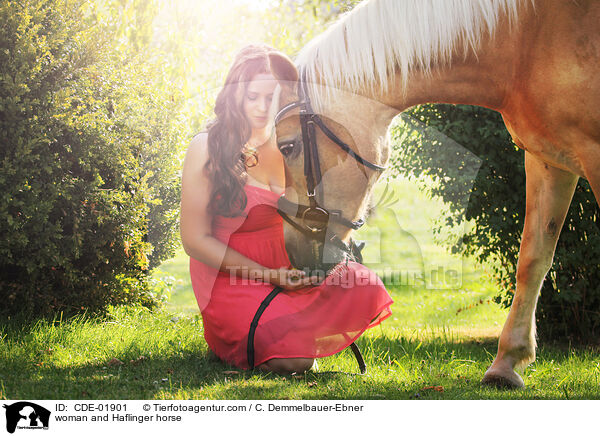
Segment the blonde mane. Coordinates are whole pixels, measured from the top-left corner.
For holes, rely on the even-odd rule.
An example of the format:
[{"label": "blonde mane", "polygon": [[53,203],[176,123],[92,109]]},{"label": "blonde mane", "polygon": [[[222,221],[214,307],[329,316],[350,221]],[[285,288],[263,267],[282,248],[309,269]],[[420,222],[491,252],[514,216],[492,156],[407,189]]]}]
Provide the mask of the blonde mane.
[{"label": "blonde mane", "polygon": [[506,14],[511,23],[515,21],[519,4],[534,0],[373,0],[360,3],[352,10],[344,15],[302,49],[296,60],[299,67],[305,68],[309,90],[318,107],[320,98],[328,99],[328,91],[317,92],[317,76],[327,88],[342,88],[353,91],[365,88],[373,89],[376,84],[384,89],[388,88],[389,78],[399,71],[403,87],[406,87],[409,75],[415,68],[429,74],[433,66],[450,63],[453,54],[462,52],[466,56],[470,49],[476,52],[485,33],[492,35],[501,14]]}]

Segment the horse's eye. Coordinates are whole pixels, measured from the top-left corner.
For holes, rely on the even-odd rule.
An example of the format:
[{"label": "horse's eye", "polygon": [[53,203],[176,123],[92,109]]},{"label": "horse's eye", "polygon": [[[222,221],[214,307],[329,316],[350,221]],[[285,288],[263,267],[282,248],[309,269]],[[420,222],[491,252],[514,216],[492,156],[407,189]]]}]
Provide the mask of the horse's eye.
[{"label": "horse's eye", "polygon": [[295,144],[294,142],[283,142],[278,144],[278,147],[283,156],[286,157],[290,156],[294,150]]}]

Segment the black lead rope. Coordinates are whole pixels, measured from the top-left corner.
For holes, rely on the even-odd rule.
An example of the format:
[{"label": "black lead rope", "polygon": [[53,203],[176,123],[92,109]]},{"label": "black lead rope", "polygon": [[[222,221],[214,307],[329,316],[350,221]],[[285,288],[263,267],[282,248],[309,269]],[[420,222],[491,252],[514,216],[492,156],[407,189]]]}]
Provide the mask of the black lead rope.
[{"label": "black lead rope", "polygon": [[349,346],[354,354],[355,357],[359,366],[360,374],[364,375],[367,371],[367,367],[360,350],[358,346],[354,341],[350,346]]},{"label": "black lead rope", "polygon": [[[276,286],[261,303],[251,322],[248,336],[247,347],[247,359],[250,370],[254,370],[255,356],[254,339],[259,320],[265,310],[276,296],[283,291],[283,288]],[[366,365],[362,355],[358,346],[354,342],[348,347],[350,347],[358,363],[360,371],[360,374],[366,374]]]},{"label": "black lead rope", "polygon": [[254,338],[256,329],[258,325],[259,320],[265,310],[271,302],[279,293],[283,291],[283,288],[276,286],[267,296],[262,302],[259,307],[251,323],[249,332],[248,336],[247,349],[247,358],[250,370],[254,369]]}]

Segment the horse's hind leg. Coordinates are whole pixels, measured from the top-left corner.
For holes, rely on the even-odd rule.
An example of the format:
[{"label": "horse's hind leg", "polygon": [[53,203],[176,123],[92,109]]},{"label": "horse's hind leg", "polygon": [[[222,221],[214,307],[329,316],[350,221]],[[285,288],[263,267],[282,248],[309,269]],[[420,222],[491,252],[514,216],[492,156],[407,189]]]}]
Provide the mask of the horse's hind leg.
[{"label": "horse's hind leg", "polygon": [[535,309],[542,282],[551,265],[557,241],[578,179],[576,175],[547,165],[526,151],[525,161],[526,177],[526,215],[518,261],[516,291],[509,314],[500,337],[497,356],[483,378],[482,383],[498,386],[511,387],[520,387],[524,385],[522,378],[515,372],[515,368],[520,369],[535,360]]}]

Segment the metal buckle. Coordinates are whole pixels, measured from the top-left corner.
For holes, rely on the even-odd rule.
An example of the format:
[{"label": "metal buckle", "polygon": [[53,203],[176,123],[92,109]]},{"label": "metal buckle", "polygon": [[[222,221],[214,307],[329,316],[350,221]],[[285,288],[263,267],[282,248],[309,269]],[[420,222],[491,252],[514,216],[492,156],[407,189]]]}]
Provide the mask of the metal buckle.
[{"label": "metal buckle", "polygon": [[[304,210],[301,217],[302,221],[306,228],[308,228],[311,232],[315,233],[322,232],[327,226],[329,214],[325,209],[318,207],[314,208],[308,208]],[[312,225],[312,226],[306,223],[307,215],[310,212],[317,212],[324,217],[323,221],[320,226],[316,226]],[[320,219],[311,218],[319,223]],[[309,216],[308,219],[311,219]]]}]

